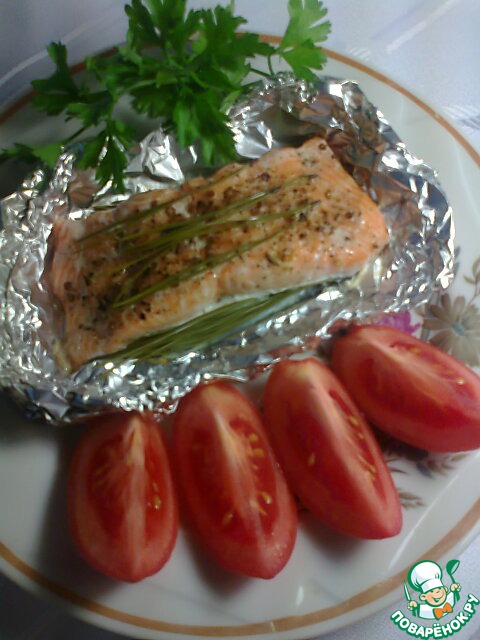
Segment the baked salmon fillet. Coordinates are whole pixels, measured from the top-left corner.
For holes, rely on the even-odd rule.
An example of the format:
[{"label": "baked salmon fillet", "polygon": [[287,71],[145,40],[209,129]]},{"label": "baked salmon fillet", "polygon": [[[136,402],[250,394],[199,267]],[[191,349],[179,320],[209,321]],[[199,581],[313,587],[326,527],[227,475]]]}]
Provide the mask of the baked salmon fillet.
[{"label": "baked salmon fillet", "polygon": [[235,296],[250,296],[349,276],[357,272],[378,255],[388,241],[388,230],[379,208],[344,169],[323,138],[312,138],[297,148],[275,149],[249,164],[229,164],[208,178],[196,178],[178,188],[155,190],[135,195],[112,209],[95,211],[83,220],[60,220],[54,224],[50,273],[51,288],[63,314],[62,352],[74,370],[93,358],[117,351],[144,334],[183,322],[221,304]]}]

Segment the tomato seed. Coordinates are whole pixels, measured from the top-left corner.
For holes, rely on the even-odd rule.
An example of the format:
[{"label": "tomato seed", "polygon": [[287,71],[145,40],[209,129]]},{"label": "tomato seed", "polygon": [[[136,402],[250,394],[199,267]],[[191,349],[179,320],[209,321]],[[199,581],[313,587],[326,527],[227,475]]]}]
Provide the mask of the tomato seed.
[{"label": "tomato seed", "polygon": [[221,523],[222,527],[225,527],[226,526],[232,521],[233,517],[233,512],[231,511],[227,511],[229,512],[226,512],[222,519]]},{"label": "tomato seed", "polygon": [[265,503],[269,505],[272,504],[273,500],[272,496],[268,493],[264,491],[263,490],[260,494],[265,502]]},{"label": "tomato seed", "polygon": [[257,511],[262,515],[266,516],[268,515],[266,511],[261,507],[257,501],[252,499],[252,500],[249,501],[249,505]]}]

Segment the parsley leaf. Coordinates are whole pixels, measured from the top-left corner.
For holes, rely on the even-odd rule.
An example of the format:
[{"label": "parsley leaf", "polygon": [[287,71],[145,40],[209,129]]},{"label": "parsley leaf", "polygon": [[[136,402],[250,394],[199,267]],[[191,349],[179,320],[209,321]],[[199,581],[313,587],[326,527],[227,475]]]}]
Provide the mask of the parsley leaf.
[{"label": "parsley leaf", "polygon": [[324,65],[327,59],[326,54],[320,49],[311,46],[308,42],[297,46],[289,50],[283,52],[282,56],[292,68],[294,72],[298,77],[303,78],[309,81],[315,81],[316,76],[310,69],[321,69]]},{"label": "parsley leaf", "polygon": [[50,167],[54,167],[59,156],[63,150],[63,143],[54,142],[35,147],[19,143],[15,143],[12,148],[0,151],[0,164],[12,159],[29,164],[35,163],[39,160]]},{"label": "parsley leaf", "polygon": [[96,167],[96,177],[101,184],[105,184],[111,178],[118,190],[123,191],[124,187],[123,175],[128,162],[126,151],[130,148],[135,139],[135,132],[132,128],[117,120],[111,119],[106,122],[105,128],[85,144],[83,151],[79,160],[80,168]]},{"label": "parsley leaf", "polygon": [[33,150],[34,156],[43,162],[50,167],[54,167],[59,155],[60,155],[63,150],[63,143],[54,142],[52,143],[48,143],[45,145],[37,147]]},{"label": "parsley leaf", "polygon": [[288,8],[290,19],[288,25],[277,52],[292,68],[296,75],[309,81],[314,81],[316,77],[313,71],[322,69],[326,61],[326,55],[318,44],[326,40],[331,28],[331,22],[322,20],[328,11],[320,0],[289,0]]},{"label": "parsley leaf", "polygon": [[31,83],[33,88],[36,92],[32,100],[33,105],[40,111],[47,113],[49,115],[56,115],[60,113],[73,101],[77,100],[79,96],[79,90],[71,74],[67,60],[67,50],[64,44],[58,43],[51,43],[47,48],[47,52],[55,64],[56,69],[53,75],[46,79],[35,80]]},{"label": "parsley leaf", "polygon": [[288,10],[290,16],[290,20],[280,45],[280,49],[299,46],[308,41],[313,43],[325,41],[330,31],[331,25],[329,21],[319,22],[327,15],[327,10],[320,0],[289,0]]}]

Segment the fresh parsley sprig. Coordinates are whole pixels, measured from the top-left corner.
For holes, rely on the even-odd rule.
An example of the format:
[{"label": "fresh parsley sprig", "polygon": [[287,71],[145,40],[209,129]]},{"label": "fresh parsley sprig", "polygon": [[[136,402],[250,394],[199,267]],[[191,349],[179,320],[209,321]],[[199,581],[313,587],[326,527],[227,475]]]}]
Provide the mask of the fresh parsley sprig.
[{"label": "fresh parsley sprig", "polygon": [[328,10],[317,0],[290,0],[288,6],[290,19],[286,31],[276,52],[290,65],[297,76],[313,82],[316,77],[312,70],[321,70],[327,61],[326,53],[317,45],[327,39],[331,26],[330,21],[322,21]]},{"label": "fresh parsley sprig", "polygon": [[37,110],[48,115],[63,115],[66,120],[78,122],[78,128],[69,138],[40,147],[33,147],[18,143],[0,154],[0,161],[14,158],[54,163],[62,147],[78,139],[83,139],[83,150],[79,161],[81,168],[95,167],[97,179],[102,185],[111,180],[116,189],[123,190],[123,176],[127,163],[127,153],[136,139],[136,131],[119,117],[119,99],[127,97],[138,114],[158,119],[166,131],[174,134],[182,148],[199,142],[205,163],[212,166],[234,160],[236,156],[233,138],[226,113],[229,106],[249,89],[246,79],[249,74],[267,75],[253,66],[256,58],[266,58],[272,76],[276,56],[286,61],[298,77],[311,81],[325,64],[326,56],[320,45],[330,33],[330,22],[324,19],[327,11],[320,0],[288,0],[289,21],[284,35],[278,46],[263,42],[257,34],[240,31],[246,20],[234,14],[233,1],[229,6],[187,11],[186,0],[133,0],[124,8],[129,21],[124,45],[118,47],[112,55],[89,57],[86,61],[86,70],[82,81],[73,75],[68,64],[66,47],[60,43],[52,43],[46,48],[55,66],[55,71],[50,77],[32,82],[35,93],[32,101]]}]

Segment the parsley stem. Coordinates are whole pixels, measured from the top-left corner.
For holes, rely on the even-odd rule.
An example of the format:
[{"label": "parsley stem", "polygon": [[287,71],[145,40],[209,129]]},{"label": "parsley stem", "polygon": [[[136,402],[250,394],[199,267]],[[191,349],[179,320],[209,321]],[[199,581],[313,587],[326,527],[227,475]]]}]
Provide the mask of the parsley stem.
[{"label": "parsley stem", "polygon": [[87,126],[83,126],[76,131],[63,141],[63,144],[66,145],[73,141],[74,140],[80,135],[86,131],[89,127]]},{"label": "parsley stem", "polygon": [[267,56],[268,69],[269,67],[270,76],[274,76],[275,75],[273,66],[272,61],[272,54],[271,54]]},{"label": "parsley stem", "polygon": [[265,78],[270,79],[271,77],[271,75],[259,69],[252,67],[250,67],[250,71]]}]

